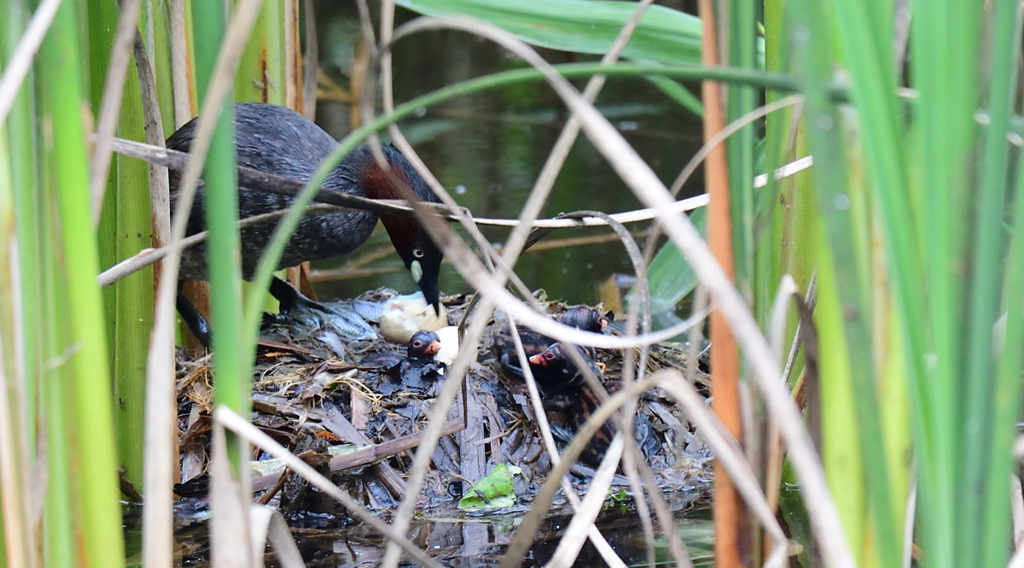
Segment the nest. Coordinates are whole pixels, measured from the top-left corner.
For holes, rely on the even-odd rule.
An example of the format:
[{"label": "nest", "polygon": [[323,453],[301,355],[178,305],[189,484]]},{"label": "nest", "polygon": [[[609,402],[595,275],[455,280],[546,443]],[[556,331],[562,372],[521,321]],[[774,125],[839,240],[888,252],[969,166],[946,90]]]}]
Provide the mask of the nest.
[{"label": "nest", "polygon": [[[253,423],[333,480],[372,510],[382,511],[396,508],[404,493],[406,476],[430,410],[449,370],[438,364],[413,373],[402,373],[400,368],[368,368],[360,364],[372,354],[391,354],[403,358],[406,346],[379,340],[344,344],[341,354],[338,342],[280,320],[262,332],[252,385]],[[460,496],[500,463],[520,467],[521,473],[513,479],[517,502],[513,510],[526,510],[551,468],[523,382],[504,375],[489,349],[497,331],[492,319],[479,347],[477,361],[471,364],[462,391],[450,411],[443,435],[434,451],[418,507],[431,516],[450,516]],[[638,441],[662,489],[679,508],[690,503],[710,481],[710,451],[671,399],[654,389],[640,396],[636,413],[647,425]],[[208,466],[207,452],[213,396],[209,355],[194,359],[189,352],[179,351],[177,383],[182,479],[190,480],[177,488],[179,495],[202,492],[202,480]],[[253,488],[263,503],[275,499],[282,511],[294,517],[348,519],[341,507],[257,451],[253,455]],[[696,377],[697,388],[707,397],[709,376],[689,366],[686,345],[667,343],[652,347],[646,372],[675,367]],[[606,368],[604,387],[615,392],[624,362],[620,351],[597,350],[597,359]],[[451,325],[457,325],[469,305],[466,296],[444,298]],[[554,429],[564,432],[574,410],[572,405],[546,412]],[[585,491],[594,469],[580,461],[571,469],[573,484]],[[395,295],[391,290],[378,290],[363,295],[364,300],[378,301]],[[549,302],[546,310],[556,317],[568,308],[563,303]],[[628,481],[619,475],[614,484],[628,490]],[[568,506],[559,498],[552,513]]]}]

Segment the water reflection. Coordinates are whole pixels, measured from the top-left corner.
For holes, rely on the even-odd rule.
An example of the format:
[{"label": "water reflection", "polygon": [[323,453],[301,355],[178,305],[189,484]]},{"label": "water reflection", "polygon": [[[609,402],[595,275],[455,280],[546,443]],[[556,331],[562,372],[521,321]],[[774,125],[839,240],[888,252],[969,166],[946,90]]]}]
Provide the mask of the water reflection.
[{"label": "water reflection", "polygon": [[[542,83],[530,83],[455,99],[402,123],[402,128],[429,167],[451,193],[479,217],[516,217],[568,116],[556,95]],[[666,183],[670,183],[700,145],[701,133],[699,120],[671,102],[644,81],[611,78],[598,99],[598,106]],[[494,72],[523,67],[520,62],[496,46],[463,33],[438,31],[419,34],[399,42],[394,51],[395,97],[400,102],[450,84]],[[613,274],[633,272],[621,245],[614,241],[561,249],[527,253],[517,265],[517,272],[531,288],[544,288],[550,296],[572,303],[597,301],[597,285]],[[595,209],[613,213],[637,208],[641,206],[588,140],[582,135],[567,159],[543,214],[547,216],[580,209]],[[379,229],[359,253],[342,260],[318,264],[316,268],[365,267],[391,269],[389,273],[362,274],[348,269],[349,278],[316,284],[325,297],[349,297],[383,284],[408,293],[415,287],[392,251],[363,265],[364,258],[389,244],[385,233]],[[339,84],[346,87],[357,29],[353,4],[320,2],[317,15],[323,70]],[[349,105],[340,102],[320,101],[316,120],[337,138],[347,133],[351,126]],[[449,265],[442,272],[442,289],[448,293],[470,291],[467,285]],[[609,235],[610,230],[556,230],[546,240]],[[595,57],[540,50],[551,63],[591,60]],[[687,195],[701,192],[703,180],[697,175],[683,191]],[[490,242],[503,242],[507,230],[484,230]],[[400,9],[399,22],[413,17]]]},{"label": "water reflection", "polygon": [[[519,524],[524,507],[518,505],[519,514],[472,516],[454,510],[447,513],[439,512],[419,518],[413,522],[409,535],[411,541],[445,566],[468,568],[494,567],[498,565]],[[287,522],[305,563],[309,567],[351,567],[380,565],[386,547],[383,538],[362,522],[323,515],[306,514],[287,518]],[[710,488],[703,491],[669,493],[669,505],[677,514],[675,525],[696,567],[713,565],[713,528],[709,509]],[[646,541],[635,508],[606,505],[596,524],[616,554],[629,566],[648,566]],[[175,566],[210,566],[209,526],[206,520],[190,521],[177,518],[175,537],[176,546]],[[571,518],[566,513],[558,513],[545,520],[522,565],[527,568],[543,566],[551,559]],[[132,506],[125,511],[126,541],[129,562],[141,551],[141,508]],[[575,566],[584,567],[605,565],[589,540],[579,553]],[[655,560],[658,565],[672,563],[664,538],[656,537]],[[265,551],[264,564],[269,568],[281,566],[270,548]]]}]

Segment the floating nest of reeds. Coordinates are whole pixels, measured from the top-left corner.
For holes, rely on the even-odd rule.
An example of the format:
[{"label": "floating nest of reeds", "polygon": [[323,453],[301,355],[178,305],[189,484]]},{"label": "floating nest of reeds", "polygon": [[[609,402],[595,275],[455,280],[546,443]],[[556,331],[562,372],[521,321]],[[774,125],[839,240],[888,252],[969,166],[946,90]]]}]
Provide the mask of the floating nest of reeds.
[{"label": "floating nest of reeds", "polygon": [[[252,383],[253,423],[373,510],[385,512],[396,507],[404,494],[406,477],[430,410],[449,370],[440,364],[409,372],[400,365],[361,364],[388,354],[401,361],[407,348],[382,339],[339,344],[289,326],[286,318],[263,330]],[[507,512],[526,510],[551,469],[551,461],[543,443],[524,382],[504,373],[490,350],[499,328],[491,320],[444,428],[445,433],[435,449],[417,508],[434,517],[458,514],[455,505],[470,486],[501,464],[521,468],[514,480],[516,502]],[[706,490],[710,477],[711,452],[672,399],[653,389],[639,397],[636,412],[636,440],[668,501],[680,509]],[[176,489],[180,495],[203,494],[202,481],[209,465],[210,415],[214,402],[210,356],[179,351],[177,381],[182,478],[187,481]],[[347,519],[339,505],[257,450],[252,461],[253,490],[262,502],[275,502],[285,514]],[[646,372],[675,367],[694,380],[699,392],[708,397],[709,375],[688,362],[686,344],[663,343],[652,347]],[[604,366],[604,387],[611,393],[618,389],[624,360],[620,351],[598,349],[595,359]],[[560,449],[572,434],[574,404],[546,411],[553,431],[561,434]],[[450,324],[458,326],[469,304],[466,295],[444,298]],[[597,465],[581,459],[572,467],[571,481],[584,491]],[[388,289],[366,293],[362,299],[377,301],[396,294]],[[546,311],[556,317],[569,308],[564,303],[548,302]],[[627,479],[620,475],[613,484],[630,493]],[[556,499],[552,513],[566,506],[563,499]]]}]

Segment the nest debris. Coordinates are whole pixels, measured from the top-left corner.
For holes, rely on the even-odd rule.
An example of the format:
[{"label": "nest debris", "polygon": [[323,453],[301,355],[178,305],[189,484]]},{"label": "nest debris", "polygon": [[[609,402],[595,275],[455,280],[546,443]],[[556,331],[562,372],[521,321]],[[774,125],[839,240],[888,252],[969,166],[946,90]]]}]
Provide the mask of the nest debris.
[{"label": "nest debris", "polygon": [[[381,340],[347,343],[340,355],[337,341],[326,341],[281,319],[262,332],[252,383],[253,424],[339,484],[371,510],[386,511],[397,507],[405,491],[405,478],[430,409],[446,375],[443,366],[437,365],[410,375],[395,368],[369,368],[360,364],[372,354],[404,357],[406,347]],[[489,347],[497,332],[492,319],[466,376],[465,387],[450,411],[444,434],[435,450],[418,506],[429,515],[451,516],[459,497],[498,464],[517,465],[522,473],[513,479],[518,501],[513,510],[526,510],[551,468],[524,383],[503,374]],[[711,478],[711,452],[671,398],[655,390],[640,396],[636,413],[651,425],[639,443],[664,493],[691,494],[706,487]],[[182,480],[192,480],[178,487],[179,495],[188,495],[190,486],[200,485],[209,465],[207,454],[213,398],[211,359],[206,353],[197,358],[182,349],[178,354],[177,382]],[[338,505],[297,477],[282,470],[256,450],[253,460],[253,489],[264,503],[275,498],[281,511],[293,516],[326,515],[347,518]],[[691,373],[700,392],[707,398],[711,378],[699,369],[689,369],[686,345],[666,343],[653,346],[647,364],[647,373],[671,367]],[[624,361],[620,351],[597,350],[597,359],[606,369],[604,385],[611,392],[616,390]],[[450,323],[457,326],[469,304],[465,295],[444,298]],[[595,470],[580,461],[572,468],[572,483],[584,491]],[[568,408],[546,412],[555,426],[568,424]],[[397,294],[382,288],[363,295],[362,300],[381,301]],[[561,302],[548,302],[547,311],[556,317],[569,307]],[[628,480],[618,475],[614,484],[628,490]],[[562,498],[553,505],[553,514],[568,506]],[[692,499],[669,500],[688,505]]]}]

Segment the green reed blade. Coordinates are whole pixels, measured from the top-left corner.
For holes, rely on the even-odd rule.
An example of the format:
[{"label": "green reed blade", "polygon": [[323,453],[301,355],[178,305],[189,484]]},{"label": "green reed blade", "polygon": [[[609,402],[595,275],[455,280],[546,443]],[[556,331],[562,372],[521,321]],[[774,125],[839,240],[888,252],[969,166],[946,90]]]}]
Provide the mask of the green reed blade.
[{"label": "green reed blade", "polygon": [[[104,90],[105,80],[113,46],[115,28],[118,10],[114,3],[90,2],[87,6],[87,19],[98,24],[87,29],[89,72],[89,97],[90,107],[93,117],[98,116]],[[122,162],[116,155],[111,161],[101,209],[101,213],[97,230],[100,264],[105,267],[112,266],[122,258],[117,256],[117,217],[118,167]],[[104,301],[106,334],[111,340],[109,344],[111,361],[116,361],[117,286],[105,287],[101,292]]]},{"label": "green reed blade", "polygon": [[[749,289],[753,269],[754,191],[750,182],[754,176],[754,151],[756,143],[755,125],[751,123],[745,126],[730,137],[726,143],[728,160],[735,280],[740,289]],[[728,65],[741,69],[756,69],[758,59],[756,2],[730,2],[728,21]],[[731,123],[755,109],[759,98],[757,90],[751,87],[734,86],[727,90],[728,96],[726,107],[727,123]]]},{"label": "green reed blade", "polygon": [[[28,495],[26,486],[32,478],[30,457],[36,454],[38,440],[30,426],[39,421],[40,372],[41,293],[41,267],[49,260],[40,253],[37,218],[39,157],[37,138],[33,127],[35,119],[35,102],[32,95],[36,77],[29,69],[4,125],[0,125],[0,158],[3,162],[0,174],[0,187],[9,210],[4,212],[14,223],[13,231],[6,230],[2,246],[8,251],[17,250],[19,259],[32,258],[41,261],[12,263],[5,268],[10,289],[18,289],[20,295],[9,299],[21,314],[21,318],[9,320],[4,346],[6,375],[0,388],[6,388],[8,404],[2,410],[7,426],[19,442],[7,450],[22,459],[13,459],[14,478],[8,482],[22,497]],[[12,566],[18,563],[41,563],[42,546],[39,541],[40,532],[30,530],[28,499],[22,499],[21,506],[16,504],[5,512],[9,514],[0,523],[9,523],[21,531],[4,531],[2,558]],[[26,27],[31,13],[26,0],[8,0],[4,5],[5,18],[0,23],[0,67],[6,67]],[[10,372],[10,365],[19,362],[20,372]]]},{"label": "green reed blade", "polygon": [[[1024,353],[1019,347],[1024,344],[1024,311],[1019,307],[1024,294],[1024,231],[1019,230],[1024,226],[1024,165],[1024,155],[1020,156],[1017,166],[1017,180],[1007,202],[1012,204],[1015,231],[1011,240],[1005,266],[1005,285],[1003,291],[1001,309],[1007,310],[1002,341],[995,344],[1000,355],[995,366],[996,376],[991,385],[992,393],[990,434],[991,460],[987,465],[991,471],[985,480],[984,511],[983,558],[986,563],[981,565],[1005,565],[1008,552],[1006,541],[1008,530],[1007,510],[1009,503],[1006,471],[1017,466],[1011,450],[1014,440],[1018,433],[1015,424],[1021,413],[1021,376]],[[996,324],[995,333],[999,334],[1000,325]]]},{"label": "green reed blade", "polygon": [[[70,471],[69,441],[74,435],[73,427],[69,422],[70,402],[66,401],[64,385],[72,380],[63,366],[42,365],[33,380],[39,383],[38,396],[40,409],[40,420],[51,425],[39,441],[47,448],[47,470],[49,489],[45,497],[41,539],[43,557],[47,565],[64,567],[75,566],[70,548],[76,537],[75,530],[76,513],[72,498]],[[40,304],[37,314],[39,328],[41,332],[38,357],[43,361],[53,360],[61,356],[69,346],[66,290],[62,285],[62,268],[59,256],[53,252],[36,257],[35,265],[38,276]],[[35,222],[40,250],[59,251],[58,221],[55,212],[60,205],[54,171],[45,167],[41,172],[36,194],[30,205]],[[49,143],[40,151],[41,163],[53,163],[55,149]],[[41,111],[47,107],[47,100],[40,94],[38,104]]]},{"label": "green reed blade", "polygon": [[[752,233],[755,250],[755,273],[752,279],[755,313],[761,326],[767,328],[777,288],[783,274],[790,274],[803,290],[807,290],[814,267],[820,230],[816,226],[818,210],[810,172],[805,172],[779,182],[769,175],[766,187],[754,196],[755,226]],[[767,116],[765,122],[765,164],[760,173],[771,172],[781,165],[810,154],[804,129],[793,130],[794,110],[790,108]],[[791,27],[784,19],[784,3],[780,0],[769,0],[764,3],[765,53],[766,70],[777,73],[791,69],[789,35],[786,30]],[[803,365],[801,351],[795,360],[790,382],[798,381]],[[779,91],[765,90],[765,102],[772,102],[783,96]],[[794,313],[787,330],[787,338],[794,336],[797,318]]]},{"label": "green reed blade", "polygon": [[927,512],[920,515],[920,533],[926,535],[926,542],[936,545],[935,555],[949,557],[952,553],[951,539],[936,536],[950,533],[954,525],[952,502],[948,499],[954,486],[953,456],[952,386],[948,377],[926,376],[924,358],[932,344],[927,334],[937,325],[925,310],[924,280],[921,233],[915,225],[911,199],[913,189],[908,188],[905,170],[905,137],[900,122],[900,109],[895,93],[895,76],[890,39],[882,41],[880,31],[872,27],[873,11],[887,9],[882,1],[872,5],[837,1],[832,3],[840,25],[836,26],[842,52],[852,76],[852,98],[856,103],[862,134],[866,167],[875,197],[875,206],[880,211],[889,261],[889,273],[896,295],[897,320],[903,323],[912,406],[920,477],[920,501]]},{"label": "green reed blade", "polygon": [[60,247],[63,272],[61,281],[67,296],[66,327],[69,353],[65,369],[71,379],[69,394],[73,412],[69,413],[78,442],[72,447],[74,470],[69,472],[75,481],[85,556],[90,565],[116,568],[124,564],[121,518],[118,489],[107,347],[103,326],[103,310],[100,292],[95,277],[99,270],[97,246],[91,215],[84,128],[82,123],[83,75],[80,65],[79,20],[75,3],[63,3],[60,8],[40,52],[40,86],[47,102],[42,119],[52,126],[52,175],[59,195]]},{"label": "green reed blade", "polygon": [[[798,49],[804,76],[806,132],[815,156],[814,172],[823,229],[829,246],[828,253],[819,258],[819,270],[826,274],[825,262],[832,261],[836,275],[833,281],[836,288],[834,292],[823,289],[828,279],[822,278],[822,298],[834,294],[841,306],[842,318],[832,318],[831,323],[839,328],[830,333],[825,329],[821,330],[823,337],[844,342],[849,364],[848,372],[836,377],[822,376],[822,382],[849,378],[859,434],[853,434],[853,441],[857,441],[866,467],[863,474],[882,566],[896,566],[900,556],[899,533],[892,516],[893,498],[884,446],[874,365],[854,363],[868,357],[870,361],[872,320],[867,293],[871,276],[858,249],[866,239],[858,239],[857,206],[863,203],[848,177],[842,123],[838,110],[829,99],[825,86],[834,74],[829,14],[817,2],[805,1],[790,5],[791,14],[796,15],[793,29],[794,47]],[[823,343],[821,347],[822,359],[842,355],[843,345]],[[848,434],[840,434],[842,439],[851,440]],[[826,425],[825,444],[830,435]],[[828,473],[848,474],[834,469]],[[860,511],[846,511],[856,516]],[[850,426],[839,424],[840,429]]]},{"label": "green reed blade", "polygon": [[[398,5],[425,15],[453,15],[468,16],[487,21],[512,33],[527,43],[547,48],[584,53],[604,54],[626,22],[631,18],[636,7],[634,2],[598,0],[547,0],[543,2],[508,2],[504,0],[397,0]],[[697,17],[665,6],[653,5],[648,9],[623,52],[623,58],[668,63],[701,63],[702,24]]]},{"label": "green reed blade", "polygon": [[[38,182],[38,143],[34,129],[35,103],[32,94],[34,75],[30,70],[14,102],[4,126],[8,140],[6,153],[9,158],[16,235],[20,258],[39,258],[38,229],[32,207]],[[19,268],[20,308],[22,315],[18,332],[22,342],[20,347],[24,370],[25,387],[21,404],[23,410],[22,425],[34,424],[36,420],[36,406],[28,402],[36,400],[38,358],[34,355],[38,352],[39,282],[39,267],[34,263],[21,263]],[[6,61],[12,54],[27,24],[30,14],[26,0],[7,0],[5,21],[0,23],[0,62]],[[35,436],[27,436],[29,454],[35,454]]]},{"label": "green reed blade", "polygon": [[688,89],[683,85],[664,76],[651,76],[646,79],[669,98],[702,119],[704,114],[702,101]]},{"label": "green reed blade", "polygon": [[[172,132],[175,126],[172,75],[172,70],[170,61],[172,49],[171,45],[169,16],[170,2],[162,2],[155,6],[152,13],[154,21],[153,28],[153,37],[149,40],[153,47],[153,63],[159,103],[161,120],[165,132]],[[148,4],[143,2],[143,12],[149,9]]]},{"label": "green reed blade", "polygon": [[[27,485],[31,479],[26,457],[30,454],[28,443],[29,420],[25,420],[31,406],[25,394],[27,382],[15,362],[25,354],[16,351],[17,337],[20,332],[14,314],[18,281],[16,274],[18,267],[13,254],[18,243],[15,234],[15,219],[13,203],[14,189],[8,147],[7,130],[0,124],[0,250],[0,311],[0,336],[3,352],[9,354],[3,361],[3,375],[0,379],[0,430],[4,435],[0,437],[0,460],[13,467],[4,469],[4,485],[0,487],[0,533],[6,536],[0,540],[0,566],[31,563],[30,557],[35,547],[30,542],[28,514]],[[3,509],[4,490],[10,491],[8,498],[10,507]],[[3,531],[6,522],[12,530]],[[8,539],[11,557],[7,557]]]},{"label": "green reed blade", "polygon": [[[153,322],[153,273],[150,267],[114,284],[112,292],[104,290],[106,310],[113,325],[109,326],[114,391],[118,404],[114,416],[117,435],[119,464],[124,467],[126,476],[141,491],[143,475],[145,372],[149,335]],[[127,258],[152,245],[152,226],[150,210],[148,168],[145,164],[115,155],[107,190],[110,197],[104,200],[105,209],[100,228],[101,255],[104,267],[114,260]],[[115,4],[90,3],[90,65],[93,113],[98,116],[111,53],[110,47],[120,12]],[[127,71],[117,132],[118,137],[136,140],[146,140],[141,108],[141,99],[134,58],[130,58]]]},{"label": "green reed blade", "polygon": [[[932,454],[923,454],[920,464],[924,527],[924,546],[935,551],[937,565],[957,566],[976,564],[981,527],[974,499],[964,499],[959,494],[966,489],[963,463],[970,448],[959,445],[973,435],[965,430],[963,402],[974,398],[971,389],[988,389],[985,379],[964,380],[966,324],[963,301],[967,293],[969,224],[962,221],[970,206],[976,127],[974,120],[979,82],[977,77],[980,4],[934,0],[915,5],[910,38],[911,76],[919,95],[914,108],[915,148],[919,161],[916,169],[921,181],[921,229],[927,314],[926,327],[932,339],[920,349],[911,347],[911,357],[921,360],[929,356],[928,373],[918,378],[926,383],[932,404],[922,409],[921,418],[928,423]],[[941,49],[936,46],[956,46],[956,49]],[[926,529],[934,521],[934,530]],[[934,476],[935,484],[926,480]]]},{"label": "green reed blade", "polygon": [[[1015,417],[993,411],[996,405],[1018,408],[998,399],[996,372],[999,362],[993,359],[993,327],[999,316],[999,299],[1003,281],[1004,250],[1001,224],[992,221],[1002,218],[1008,181],[1009,144],[1005,136],[1016,90],[1015,59],[1016,13],[1018,3],[1008,0],[993,2],[992,21],[994,25],[988,101],[990,125],[984,132],[984,153],[981,161],[980,192],[971,199],[976,201],[973,251],[970,257],[973,263],[969,297],[966,362],[966,372],[960,380],[967,384],[963,417],[962,444],[965,454],[962,464],[960,487],[987,487],[987,498],[961,500],[968,519],[976,520],[957,544],[966,548],[961,559],[988,560],[981,565],[1004,565],[1007,560],[1007,550],[996,536],[1009,532],[1009,489],[1005,481],[1012,449],[1004,434]],[[1011,357],[1012,348],[1003,352],[1003,357]],[[992,467],[998,463],[1005,467]]]},{"label": "green reed blade", "polygon": [[[238,201],[234,139],[234,113],[232,104],[225,104],[218,121],[204,171],[206,225],[209,231],[207,256],[211,296],[211,310],[213,330],[213,348],[217,355],[215,362],[217,403],[226,405],[246,417],[251,406],[249,369],[253,359],[242,359],[240,351],[241,307],[239,251],[240,239],[237,227]],[[227,17],[223,1],[194,3],[195,33],[199,95],[205,97],[226,27]],[[230,455],[237,472],[244,458],[231,443]]]}]

